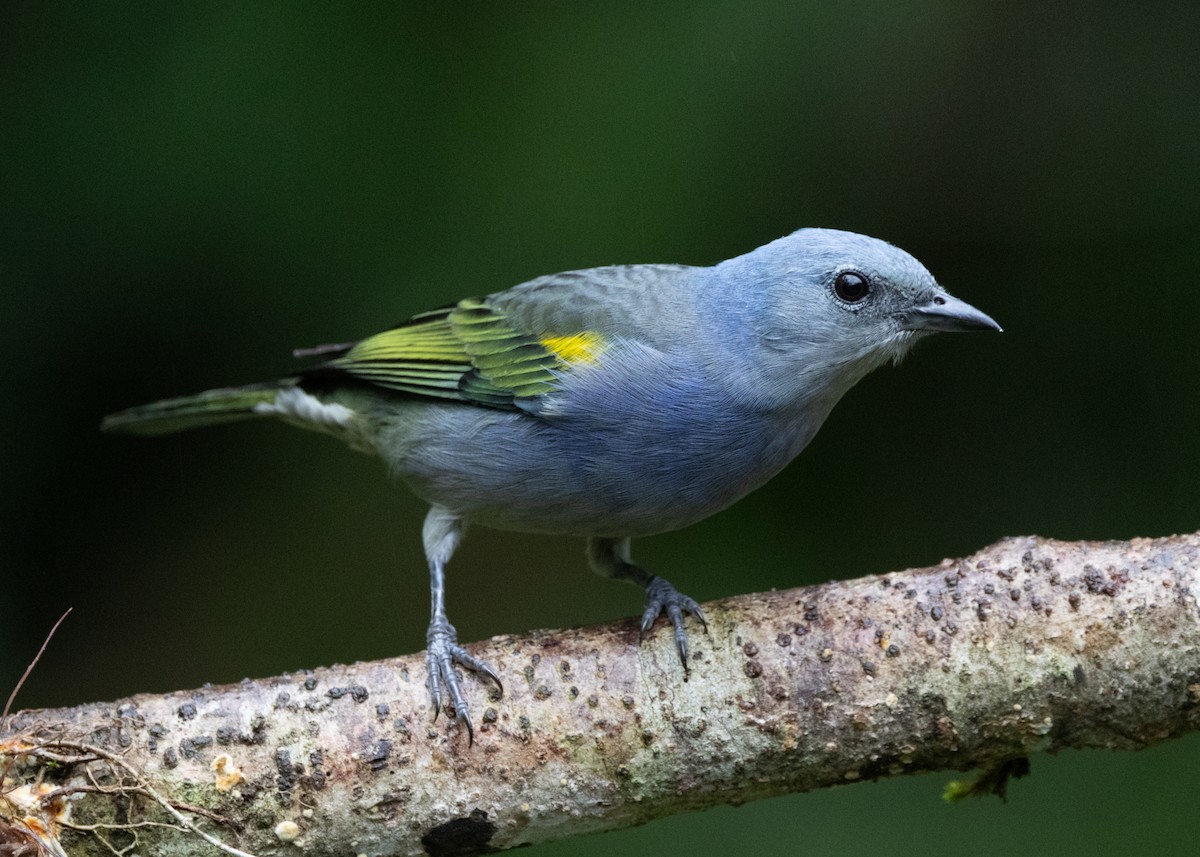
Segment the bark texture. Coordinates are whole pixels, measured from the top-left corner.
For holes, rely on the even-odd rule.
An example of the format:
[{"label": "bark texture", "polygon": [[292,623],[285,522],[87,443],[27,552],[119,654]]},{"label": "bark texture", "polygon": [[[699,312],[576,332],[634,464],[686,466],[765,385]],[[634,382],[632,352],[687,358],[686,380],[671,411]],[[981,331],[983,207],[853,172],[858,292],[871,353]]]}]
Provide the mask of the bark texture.
[{"label": "bark texture", "polygon": [[486,696],[486,686],[466,677],[476,723],[476,743],[444,717],[431,721],[422,654],[104,704],[18,713],[0,722],[0,769],[7,775],[0,805],[0,855],[40,836],[40,853],[103,854],[138,840],[137,854],[217,854],[198,830],[254,855],[286,853],[299,846],[308,854],[473,854],[642,823],[672,813],[892,775],[993,766],[1032,753],[1070,747],[1140,748],[1200,727],[1200,534],[1167,538],[1095,543],[1016,538],[939,566],[786,591],[738,597],[705,605],[711,635],[693,629],[695,661],[685,682],[670,635],[660,626],[639,648],[635,623],[497,637],[469,648],[497,668],[507,691],[502,699]]}]

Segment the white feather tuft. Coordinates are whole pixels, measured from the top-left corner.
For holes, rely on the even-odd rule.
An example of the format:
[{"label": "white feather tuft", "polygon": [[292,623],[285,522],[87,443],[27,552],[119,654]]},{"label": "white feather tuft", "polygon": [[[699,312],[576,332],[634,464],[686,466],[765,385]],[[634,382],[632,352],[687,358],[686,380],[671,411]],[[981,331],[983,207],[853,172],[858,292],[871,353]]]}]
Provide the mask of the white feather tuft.
[{"label": "white feather tuft", "polygon": [[347,428],[355,413],[341,404],[323,402],[298,387],[289,387],[279,391],[273,403],[258,403],[254,408],[255,413],[271,414],[305,421],[326,428]]}]

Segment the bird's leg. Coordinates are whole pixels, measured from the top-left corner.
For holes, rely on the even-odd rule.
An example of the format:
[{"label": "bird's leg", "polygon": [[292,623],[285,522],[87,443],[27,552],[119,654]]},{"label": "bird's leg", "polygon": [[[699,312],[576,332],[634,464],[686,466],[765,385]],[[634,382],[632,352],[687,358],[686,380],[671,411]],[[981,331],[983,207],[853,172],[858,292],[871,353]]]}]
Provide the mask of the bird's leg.
[{"label": "bird's leg", "polygon": [[430,572],[431,596],[431,618],[427,634],[427,683],[431,695],[435,720],[441,708],[441,695],[444,687],[456,720],[465,726],[468,732],[469,744],[473,744],[473,726],[458,675],[454,669],[455,663],[485,676],[496,684],[502,694],[503,688],[497,673],[488,663],[474,657],[458,644],[455,628],[449,622],[445,608],[445,567],[461,540],[465,527],[462,519],[442,507],[434,505],[430,510],[423,525],[423,541]]},{"label": "bird's leg", "polygon": [[650,573],[630,560],[630,539],[621,539],[593,537],[587,541],[587,553],[590,565],[597,573],[610,578],[629,581],[643,587],[646,592],[646,604],[640,627],[640,636],[644,637],[660,614],[665,612],[673,625],[676,644],[686,674],[688,667],[688,644],[682,616],[687,612],[699,619],[707,635],[708,631],[707,623],[699,605],[695,600],[681,593],[666,579]]}]

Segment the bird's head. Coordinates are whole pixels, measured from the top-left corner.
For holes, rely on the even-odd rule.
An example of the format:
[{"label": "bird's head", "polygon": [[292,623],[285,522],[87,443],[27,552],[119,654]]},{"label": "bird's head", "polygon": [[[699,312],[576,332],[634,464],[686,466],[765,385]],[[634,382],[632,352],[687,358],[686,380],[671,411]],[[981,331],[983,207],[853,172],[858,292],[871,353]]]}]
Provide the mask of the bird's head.
[{"label": "bird's head", "polygon": [[800,230],[763,247],[770,272],[764,271],[766,310],[762,315],[758,333],[766,343],[788,350],[799,347],[834,362],[865,359],[877,362],[901,357],[916,339],[937,331],[1002,330],[992,318],[948,293],[915,257],[884,241],[851,232],[816,228]]},{"label": "bird's head", "polygon": [[754,347],[767,363],[784,399],[789,396],[782,388],[791,387],[795,394],[814,394],[827,387],[837,397],[869,371],[889,360],[899,360],[918,339],[937,331],[1002,330],[991,317],[949,294],[913,256],[882,240],[840,230],[808,228],[793,233],[716,268],[728,267],[723,278],[750,286],[740,297],[740,312],[753,329],[753,341],[742,345]]}]

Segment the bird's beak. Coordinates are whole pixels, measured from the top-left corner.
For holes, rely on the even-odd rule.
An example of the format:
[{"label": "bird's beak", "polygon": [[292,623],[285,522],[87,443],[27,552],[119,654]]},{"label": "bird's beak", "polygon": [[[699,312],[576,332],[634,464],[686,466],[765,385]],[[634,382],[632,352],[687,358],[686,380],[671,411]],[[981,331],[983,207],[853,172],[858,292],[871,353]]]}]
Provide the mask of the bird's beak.
[{"label": "bird's beak", "polygon": [[1002,327],[989,316],[972,306],[946,293],[942,292],[926,303],[918,306],[906,313],[902,321],[902,327],[907,330],[914,330],[960,332],[991,329],[1001,333]]}]

